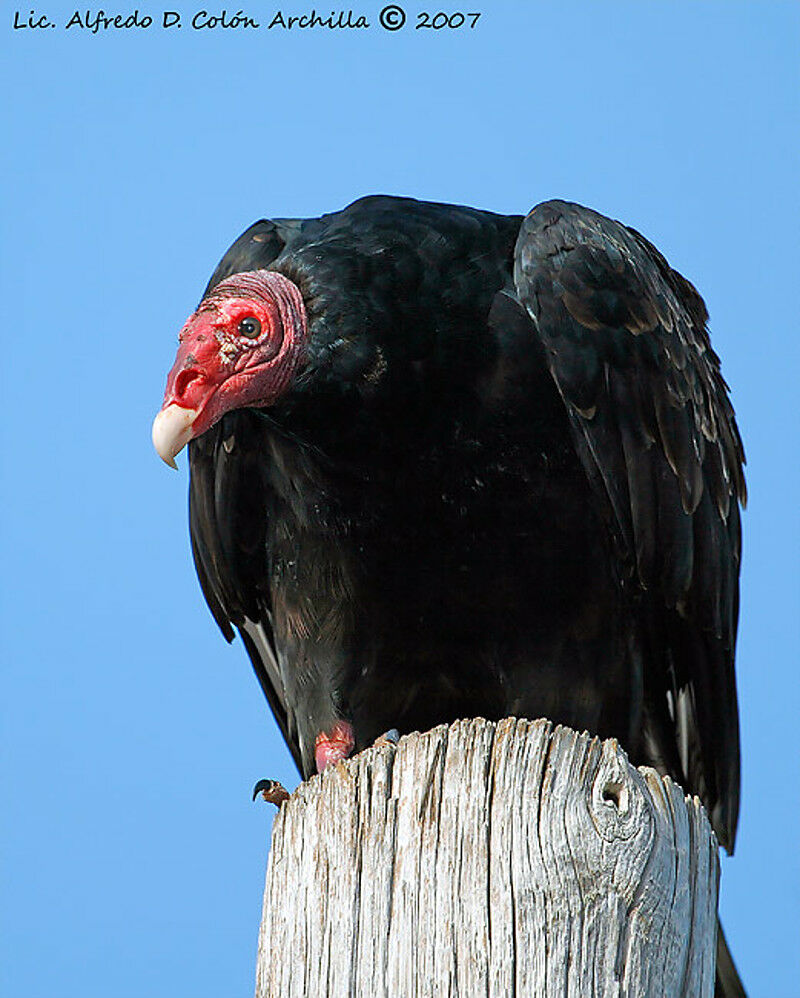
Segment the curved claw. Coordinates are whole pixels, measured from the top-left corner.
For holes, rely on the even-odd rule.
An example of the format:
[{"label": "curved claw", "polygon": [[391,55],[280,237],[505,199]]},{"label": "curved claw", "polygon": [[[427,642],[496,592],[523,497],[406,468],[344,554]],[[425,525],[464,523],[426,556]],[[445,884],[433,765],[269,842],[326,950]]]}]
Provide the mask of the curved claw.
[{"label": "curved claw", "polygon": [[253,790],[253,802],[260,794],[266,802],[274,804],[278,809],[290,796],[286,790],[278,781],[266,779],[262,779],[257,782]]}]

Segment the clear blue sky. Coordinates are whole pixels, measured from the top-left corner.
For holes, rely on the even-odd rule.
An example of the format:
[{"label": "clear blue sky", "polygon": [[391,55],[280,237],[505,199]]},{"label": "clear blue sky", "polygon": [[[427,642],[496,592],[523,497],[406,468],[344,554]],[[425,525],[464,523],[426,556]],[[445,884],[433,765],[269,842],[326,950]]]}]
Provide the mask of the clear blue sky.
[{"label": "clear blue sky", "polygon": [[[796,998],[800,993],[799,757],[798,594],[798,137],[800,133],[800,7],[797,3],[661,2],[517,3],[477,0],[466,9],[484,12],[475,30],[414,30],[416,3],[405,29],[391,34],[376,26],[380,2],[358,8],[374,25],[366,31],[135,29],[94,34],[63,27],[75,9],[57,0],[36,8],[58,27],[13,31],[13,3],[0,5],[3,161],[1,290],[4,313],[2,455],[3,859],[2,998],[241,998],[252,993],[256,940],[271,813],[248,796],[255,779],[270,775],[294,786],[296,776],[239,643],[226,647],[202,601],[191,564],[186,519],[187,461],[175,475],[154,456],[149,436],[180,327],[225,248],[249,222],[263,216],[307,216],[333,210],[366,193],[386,191],[519,213],[552,196],[580,201],[639,228],[703,291],[746,443],[751,501],[747,515],[738,667],[743,743],[743,801],[737,856],[723,862],[720,910],[752,998]],[[187,19],[203,5],[138,3],[141,15],[176,7]],[[247,11],[265,26],[278,8],[256,1]],[[300,2],[282,7],[286,16],[309,10]]]}]

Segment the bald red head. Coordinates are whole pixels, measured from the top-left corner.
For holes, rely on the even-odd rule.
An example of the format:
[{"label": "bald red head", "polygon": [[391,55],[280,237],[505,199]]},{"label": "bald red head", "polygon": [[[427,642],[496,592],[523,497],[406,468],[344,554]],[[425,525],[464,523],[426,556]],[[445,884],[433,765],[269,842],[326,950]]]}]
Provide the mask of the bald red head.
[{"label": "bald red head", "polygon": [[249,406],[268,406],[278,400],[289,388],[306,355],[308,335],[305,309],[298,287],[278,273],[263,270],[233,275],[220,283],[203,300],[181,330],[176,360],[168,376],[163,405],[153,424],[153,442],[162,459],[173,466],[175,457],[188,441],[206,431],[228,411]]}]

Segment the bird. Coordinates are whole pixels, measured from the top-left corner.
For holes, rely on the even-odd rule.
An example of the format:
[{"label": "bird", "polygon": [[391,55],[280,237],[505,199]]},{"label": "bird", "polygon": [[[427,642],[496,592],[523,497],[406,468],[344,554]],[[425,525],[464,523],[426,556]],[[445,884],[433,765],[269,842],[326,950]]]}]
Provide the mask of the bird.
[{"label": "bird", "polygon": [[[191,548],[203,595],[226,640],[239,634],[300,773],[307,778],[372,743],[388,730],[422,730],[463,717],[540,717],[621,742],[633,763],[651,766],[702,799],[720,844],[732,853],[739,811],[740,753],[735,667],[745,455],[729,392],[709,337],[707,308],[696,290],[639,231],[579,204],[551,199],[520,216],[387,195],[371,195],[319,218],[259,220],[232,243],[184,327],[152,435],[156,451],[169,464],[189,444]],[[720,931],[717,994],[744,994]]]}]

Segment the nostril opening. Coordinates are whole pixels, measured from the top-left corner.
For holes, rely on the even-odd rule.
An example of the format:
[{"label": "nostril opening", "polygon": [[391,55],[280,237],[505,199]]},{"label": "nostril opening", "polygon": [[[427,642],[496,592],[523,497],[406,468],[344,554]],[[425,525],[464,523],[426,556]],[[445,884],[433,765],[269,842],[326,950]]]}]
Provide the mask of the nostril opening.
[{"label": "nostril opening", "polygon": [[203,377],[202,371],[196,368],[191,368],[183,370],[179,373],[176,379],[174,393],[176,398],[180,398],[184,397],[186,390],[190,383]]}]

